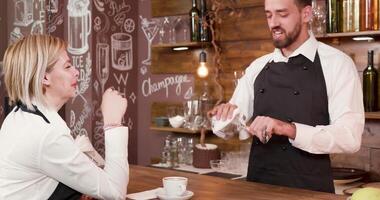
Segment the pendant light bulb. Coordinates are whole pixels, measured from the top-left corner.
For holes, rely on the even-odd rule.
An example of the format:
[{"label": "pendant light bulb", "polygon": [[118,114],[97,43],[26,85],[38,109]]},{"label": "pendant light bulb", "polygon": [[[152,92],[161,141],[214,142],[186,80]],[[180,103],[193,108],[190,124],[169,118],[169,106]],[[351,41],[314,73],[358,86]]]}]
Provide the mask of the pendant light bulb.
[{"label": "pendant light bulb", "polygon": [[200,54],[200,60],[199,65],[197,69],[197,74],[200,78],[204,78],[208,76],[209,71],[206,65],[206,54],[203,50]]}]

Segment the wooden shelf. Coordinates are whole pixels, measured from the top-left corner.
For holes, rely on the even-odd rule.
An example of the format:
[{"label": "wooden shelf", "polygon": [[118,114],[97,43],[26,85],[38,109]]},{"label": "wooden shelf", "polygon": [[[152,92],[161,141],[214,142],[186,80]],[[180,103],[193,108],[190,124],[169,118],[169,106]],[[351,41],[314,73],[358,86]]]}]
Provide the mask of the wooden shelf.
[{"label": "wooden shelf", "polygon": [[318,35],[315,37],[320,38],[331,38],[344,37],[348,37],[365,36],[380,36],[380,31],[362,31],[358,32],[353,32],[335,33],[328,33],[324,35]]},{"label": "wooden shelf", "polygon": [[183,47],[202,47],[202,44],[205,48],[206,47],[210,45],[210,42],[182,42],[178,43],[171,43],[157,44],[153,44],[152,47],[155,48],[166,48]]},{"label": "wooden shelf", "polygon": [[368,119],[380,119],[380,112],[365,112],[365,118]]},{"label": "wooden shelf", "polygon": [[198,134],[201,132],[199,131],[195,131],[188,129],[184,128],[180,128],[164,127],[160,127],[152,126],[151,125],[150,130],[166,132],[182,133],[193,134]]}]

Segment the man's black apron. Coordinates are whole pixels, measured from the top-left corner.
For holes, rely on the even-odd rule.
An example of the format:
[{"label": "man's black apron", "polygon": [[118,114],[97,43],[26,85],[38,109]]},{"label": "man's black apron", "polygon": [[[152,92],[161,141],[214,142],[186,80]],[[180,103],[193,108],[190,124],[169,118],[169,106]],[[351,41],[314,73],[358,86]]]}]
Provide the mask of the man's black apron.
[{"label": "man's black apron", "polygon": [[[328,102],[325,79],[324,78],[318,52],[317,51],[314,61],[314,63],[302,55],[290,58],[288,63],[282,62],[274,63],[273,61],[268,63],[259,74],[254,84],[254,110],[253,117],[260,116],[267,116],[284,121],[301,123],[312,126],[329,124]],[[283,136],[274,135],[267,144],[262,144],[258,138],[254,137],[251,149],[247,178],[248,181],[253,181],[263,183],[328,192],[334,192],[334,188],[330,163],[330,159],[328,154],[312,154],[299,149],[292,146],[287,137]]]},{"label": "man's black apron", "polygon": [[[54,191],[48,200],[78,200],[81,198],[82,194],[69,187],[62,183],[59,183]],[[20,103],[17,103],[15,111],[16,112],[20,109],[25,112],[26,112],[37,115],[41,117],[42,117],[45,122],[50,124],[50,122],[36,106],[34,106],[35,110],[35,111],[28,109],[26,106],[19,102]]]}]

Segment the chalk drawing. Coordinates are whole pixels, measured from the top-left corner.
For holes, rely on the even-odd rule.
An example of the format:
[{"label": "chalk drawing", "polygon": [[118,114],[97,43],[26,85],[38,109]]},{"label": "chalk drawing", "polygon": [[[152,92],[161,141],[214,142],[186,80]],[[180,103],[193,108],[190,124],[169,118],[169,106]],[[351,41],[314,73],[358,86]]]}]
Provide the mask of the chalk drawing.
[{"label": "chalk drawing", "polygon": [[83,97],[83,95],[89,87],[89,85],[90,87],[92,67],[91,69],[92,62],[90,53],[88,51],[88,53],[84,55],[76,56],[75,55],[71,56],[72,64],[79,70],[78,85],[78,90],[77,88],[75,99],[74,97],[72,101],[74,101],[75,100],[77,96],[81,97],[86,104],[87,102],[86,98]]},{"label": "chalk drawing", "polygon": [[126,86],[128,81],[129,73],[125,73],[125,75],[124,75],[121,73],[114,73],[113,75],[115,79],[118,84],[118,85],[122,85]]},{"label": "chalk drawing", "polygon": [[[123,0],[122,1],[119,5],[114,1],[112,0],[110,0],[109,6],[110,10],[108,13],[109,16],[116,16],[122,14],[123,14],[130,11],[132,7]],[[117,23],[117,20],[114,21]],[[120,18],[119,16],[118,18]]]},{"label": "chalk drawing", "polygon": [[59,8],[58,5],[58,0],[49,0],[48,7],[49,8],[47,8],[50,13],[58,13]]},{"label": "chalk drawing", "polygon": [[[39,12],[39,16],[38,20],[42,22],[43,24],[45,21],[45,17],[46,19],[45,13],[46,15],[45,6],[46,8],[45,4],[45,0],[39,0],[40,5],[39,8],[40,6]],[[43,27],[42,25],[42,29],[43,31]]]},{"label": "chalk drawing", "polygon": [[125,20],[124,24],[124,28],[126,32],[131,33],[135,30],[135,23],[133,19],[129,18]]},{"label": "chalk drawing", "polygon": [[100,95],[99,86],[99,82],[96,80],[94,80],[94,84],[93,84],[96,95],[99,96]]},{"label": "chalk drawing", "polygon": [[94,20],[94,28],[95,32],[97,32],[101,30],[101,26],[102,22],[100,17],[98,16],[96,16]]},{"label": "chalk drawing", "polygon": [[87,104],[84,104],[84,108],[81,113],[79,117],[77,122],[75,124],[73,128],[72,133],[75,135],[73,136],[77,136],[81,134],[85,133],[85,135],[87,135],[87,131],[83,128],[83,125],[85,121],[90,115],[91,111],[91,107]]},{"label": "chalk drawing", "polygon": [[191,99],[193,95],[193,88],[192,87],[188,88],[189,89],[185,92],[184,96],[184,99]]},{"label": "chalk drawing", "polygon": [[136,96],[134,92],[132,92],[129,97],[129,99],[133,102],[131,103],[135,104],[135,101],[137,97]]},{"label": "chalk drawing", "polygon": [[19,27],[15,27],[10,34],[10,39],[9,43],[12,44],[19,40],[20,39],[24,37],[24,36],[21,32],[20,28]]},{"label": "chalk drawing", "polygon": [[182,89],[182,84],[191,82],[187,75],[174,75],[176,76],[171,76],[164,78],[164,80],[154,83],[151,82],[151,78],[150,77],[142,82],[142,94],[146,97],[165,89],[166,94],[165,92],[167,99],[169,96],[169,86],[171,86],[175,85],[176,87],[176,94],[178,97],[181,93]]},{"label": "chalk drawing", "polygon": [[15,11],[14,9],[15,18],[14,25],[26,27],[32,23],[34,21],[33,16],[33,1],[31,0],[16,0],[14,6]]},{"label": "chalk drawing", "polygon": [[38,20],[37,20],[33,23],[30,34],[43,34],[44,32],[44,21]]},{"label": "chalk drawing", "polygon": [[105,85],[109,77],[110,70],[109,69],[109,44],[105,43],[97,43],[96,46],[96,74],[101,86],[101,93],[103,93],[105,89]]},{"label": "chalk drawing", "polygon": [[55,32],[55,31],[59,25],[63,24],[64,20],[63,19],[63,14],[59,14],[55,15],[52,19],[50,19],[48,23],[49,23],[48,27],[47,28],[47,33],[51,33]]},{"label": "chalk drawing", "polygon": [[101,0],[93,0],[95,7],[99,12],[104,12],[104,2]]},{"label": "chalk drawing", "polygon": [[142,18],[144,17],[140,16],[141,20],[141,27],[147,40],[148,40],[148,56],[142,63],[146,65],[151,65],[151,48],[152,42],[156,35],[157,35],[158,29],[158,21],[153,19],[149,21],[147,18]]},{"label": "chalk drawing", "polygon": [[72,54],[76,55],[80,55],[88,51],[89,47],[88,42],[88,38],[91,32],[91,13],[88,7],[90,3],[89,0],[70,0],[67,6],[69,22],[68,20],[68,51]]},{"label": "chalk drawing", "polygon": [[145,75],[147,72],[148,71],[146,66],[142,66],[140,69],[140,73],[143,75]]},{"label": "chalk drawing", "polygon": [[119,32],[121,33],[115,33],[111,35],[111,47],[112,67],[115,69],[122,71],[131,70],[133,66],[133,52],[132,41],[132,37],[130,34]]},{"label": "chalk drawing", "polygon": [[129,129],[132,130],[133,128],[134,123],[133,122],[131,118],[128,118],[128,124],[127,124]]},{"label": "chalk drawing", "polygon": [[72,128],[74,127],[75,123],[75,117],[76,119],[75,114],[76,113],[72,110],[70,110],[70,120],[69,127]]}]

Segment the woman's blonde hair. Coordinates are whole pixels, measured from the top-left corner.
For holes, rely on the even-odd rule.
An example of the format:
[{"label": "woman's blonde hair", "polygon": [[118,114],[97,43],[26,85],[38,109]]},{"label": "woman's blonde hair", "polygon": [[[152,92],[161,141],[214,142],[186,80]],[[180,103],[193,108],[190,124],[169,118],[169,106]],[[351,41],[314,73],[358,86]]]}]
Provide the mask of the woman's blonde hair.
[{"label": "woman's blonde hair", "polygon": [[25,105],[33,111],[32,100],[46,105],[43,96],[43,89],[42,82],[46,72],[49,72],[57,61],[62,50],[66,49],[66,43],[60,38],[47,35],[30,35],[25,37],[8,47],[4,55],[3,66],[4,80],[11,104],[14,104],[20,102]]}]

